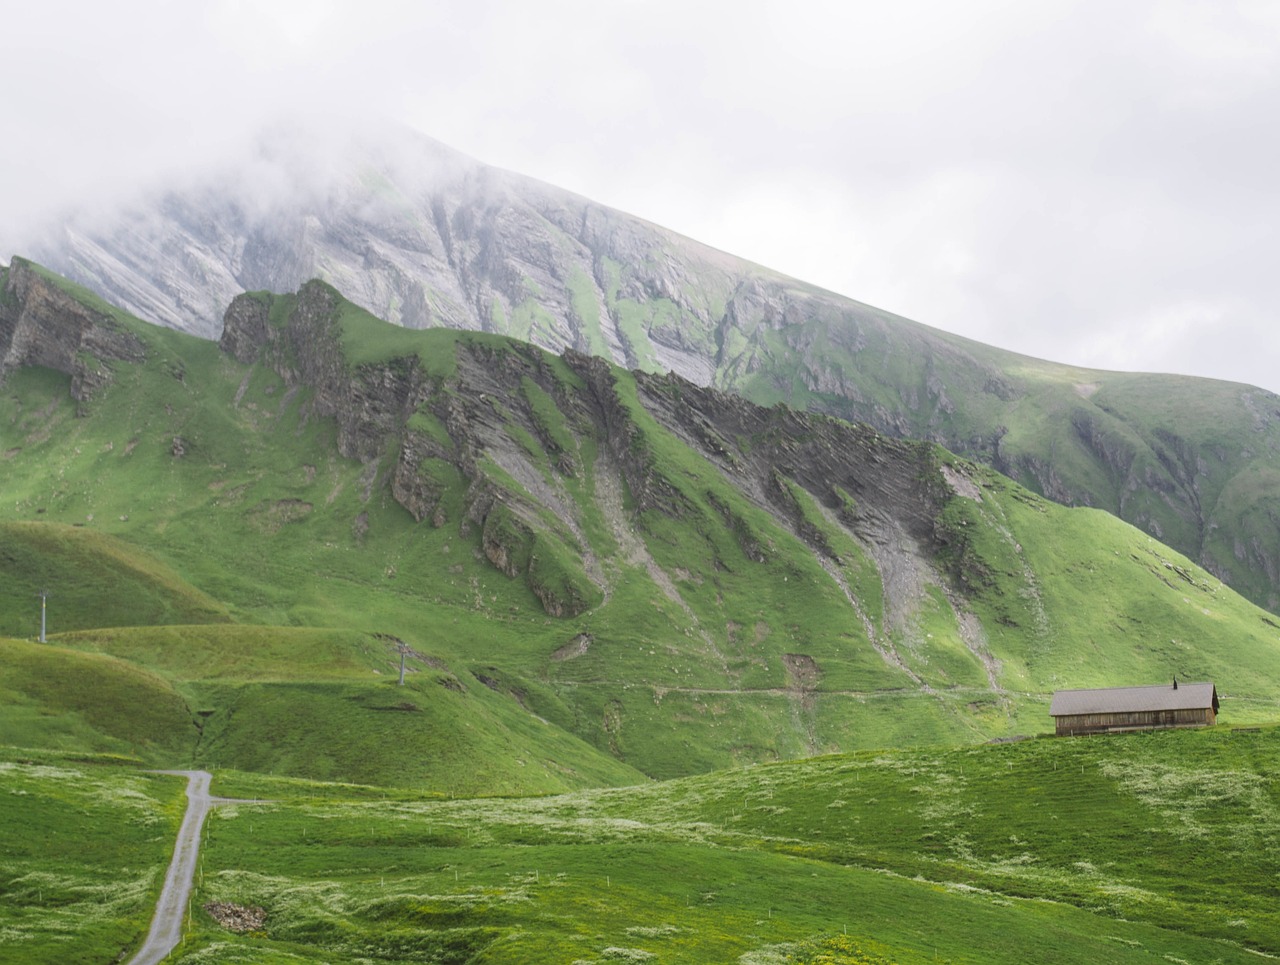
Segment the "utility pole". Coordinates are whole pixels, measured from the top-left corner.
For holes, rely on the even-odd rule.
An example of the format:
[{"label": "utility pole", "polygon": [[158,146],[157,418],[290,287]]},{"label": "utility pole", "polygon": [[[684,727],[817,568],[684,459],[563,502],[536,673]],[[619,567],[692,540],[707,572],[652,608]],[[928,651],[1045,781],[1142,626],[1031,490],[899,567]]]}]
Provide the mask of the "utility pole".
[{"label": "utility pole", "polygon": [[41,600],[41,616],[39,642],[46,643],[46,600],[49,594],[48,589],[42,589],[37,594]]},{"label": "utility pole", "polygon": [[400,665],[398,686],[403,686],[405,673],[405,657],[410,651],[410,647],[402,641],[397,642],[397,649],[400,655]]}]

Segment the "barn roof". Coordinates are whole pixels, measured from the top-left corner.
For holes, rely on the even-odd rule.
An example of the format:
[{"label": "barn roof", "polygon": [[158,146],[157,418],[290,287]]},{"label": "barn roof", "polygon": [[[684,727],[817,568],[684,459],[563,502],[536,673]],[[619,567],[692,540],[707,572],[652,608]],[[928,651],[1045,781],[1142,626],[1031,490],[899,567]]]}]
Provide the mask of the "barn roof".
[{"label": "barn roof", "polygon": [[1216,713],[1219,706],[1215,685],[1209,682],[1162,685],[1099,689],[1065,690],[1054,692],[1049,715],[1054,717],[1075,715],[1198,709],[1212,708]]}]

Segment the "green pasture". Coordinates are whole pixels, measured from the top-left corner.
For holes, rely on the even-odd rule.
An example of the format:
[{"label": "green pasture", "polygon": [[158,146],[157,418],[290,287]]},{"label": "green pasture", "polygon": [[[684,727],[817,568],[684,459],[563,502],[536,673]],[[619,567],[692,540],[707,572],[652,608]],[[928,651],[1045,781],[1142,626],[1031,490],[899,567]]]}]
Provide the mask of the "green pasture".
[{"label": "green pasture", "polygon": [[0,746],[0,962],[23,965],[91,965],[113,961],[139,944],[150,922],[185,805],[185,779],[148,774],[112,758],[62,755],[45,751],[19,752]]},{"label": "green pasture", "polygon": [[487,961],[842,962],[1239,962],[1280,951],[1280,926],[1273,895],[1280,859],[1273,780],[1280,762],[1277,730],[1223,729],[1102,738],[1048,739],[934,751],[880,751],[742,768],[659,784],[526,799],[423,800],[398,792],[220,774],[221,792],[273,798],[274,803],[226,807],[211,821],[201,900],[261,906],[268,915],[261,935],[234,935],[202,915],[179,960],[314,960]]}]

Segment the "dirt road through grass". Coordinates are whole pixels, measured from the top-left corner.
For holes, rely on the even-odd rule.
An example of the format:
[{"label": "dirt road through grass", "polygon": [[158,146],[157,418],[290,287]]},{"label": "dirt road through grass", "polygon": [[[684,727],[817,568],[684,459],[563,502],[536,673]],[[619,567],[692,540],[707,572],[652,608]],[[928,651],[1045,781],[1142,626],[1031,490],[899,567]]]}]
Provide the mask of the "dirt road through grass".
[{"label": "dirt road through grass", "polygon": [[183,919],[186,914],[198,857],[200,831],[210,808],[214,802],[209,793],[211,775],[204,771],[166,771],[160,772],[188,777],[187,791],[188,807],[179,831],[173,855],[147,938],[138,952],[127,965],[158,965],[181,940]]}]

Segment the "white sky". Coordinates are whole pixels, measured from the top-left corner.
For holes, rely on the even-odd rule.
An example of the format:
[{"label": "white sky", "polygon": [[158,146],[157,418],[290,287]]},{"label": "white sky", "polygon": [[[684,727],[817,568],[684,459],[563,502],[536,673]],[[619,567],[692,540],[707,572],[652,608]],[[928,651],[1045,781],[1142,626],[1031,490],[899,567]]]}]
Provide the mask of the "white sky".
[{"label": "white sky", "polygon": [[1280,4],[1268,2],[870,2],[601,0],[412,2],[398,0],[17,2],[0,2],[0,258],[21,250],[31,226],[76,202],[111,200],[240,151],[265,118],[300,114],[336,126],[353,113],[381,113],[487,162],[540,178],[784,272],[934,326],[1035,356],[1096,367],[1200,374],[1280,389],[1280,272],[1276,226],[1280,219]]}]

